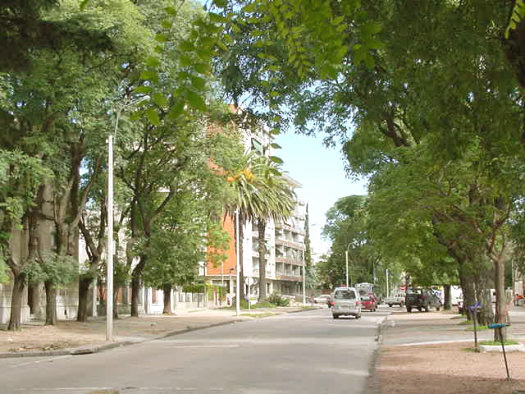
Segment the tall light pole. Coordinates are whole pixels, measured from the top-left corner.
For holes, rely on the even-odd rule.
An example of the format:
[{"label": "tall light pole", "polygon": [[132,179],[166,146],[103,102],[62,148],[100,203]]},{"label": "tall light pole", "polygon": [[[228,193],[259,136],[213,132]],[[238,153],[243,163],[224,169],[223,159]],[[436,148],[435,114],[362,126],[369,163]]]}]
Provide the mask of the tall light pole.
[{"label": "tall light pole", "polygon": [[302,256],[302,273],[303,273],[302,277],[303,281],[302,279],[303,300],[303,306],[306,306],[306,269],[304,255],[304,247],[303,245]]},{"label": "tall light pole", "polygon": [[148,98],[146,96],[134,101],[116,108],[116,118],[115,122],[114,135],[109,135],[107,140],[108,144],[108,170],[107,193],[107,227],[108,231],[107,238],[107,263],[106,284],[107,288],[106,301],[106,318],[107,322],[106,329],[106,341],[113,341],[113,260],[114,252],[113,229],[113,223],[114,219],[113,215],[114,187],[114,179],[113,140],[117,135],[119,118],[123,109],[136,104]]},{"label": "tall light pole", "polygon": [[[113,332],[113,137],[111,134],[108,138],[108,199],[107,214],[108,218],[107,251],[107,269],[106,280],[107,284],[106,305],[106,319],[107,323],[106,328],[106,341],[112,341]],[[115,133],[118,126],[118,122],[119,112],[117,112],[117,117],[115,125]]]},{"label": "tall light pole", "polygon": [[113,258],[114,254],[113,227],[113,223],[114,217],[113,213],[114,189],[114,176],[113,172],[114,168],[113,153],[113,138],[117,136],[119,118],[122,108],[117,108],[116,115],[114,135],[108,135],[108,157],[107,204],[107,218],[108,222],[107,226],[108,230],[107,239],[107,253],[106,294],[106,341],[113,341]]},{"label": "tall light pole", "polygon": [[389,271],[390,270],[386,269],[386,295],[388,298],[389,294]]},{"label": "tall light pole", "polygon": [[349,249],[352,243],[349,243],[346,249],[345,253],[346,271],[346,287],[349,287],[349,270],[348,255]]},{"label": "tall light pole", "polygon": [[238,210],[235,211],[236,233],[236,316],[240,316],[240,261],[239,252],[240,248],[239,241],[239,214]]}]

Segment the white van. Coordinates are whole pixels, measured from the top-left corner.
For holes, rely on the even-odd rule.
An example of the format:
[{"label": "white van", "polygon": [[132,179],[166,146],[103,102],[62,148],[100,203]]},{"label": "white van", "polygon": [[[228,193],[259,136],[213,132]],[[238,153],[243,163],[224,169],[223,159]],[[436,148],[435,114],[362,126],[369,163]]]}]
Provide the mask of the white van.
[{"label": "white van", "polygon": [[361,316],[361,304],[359,292],[355,288],[351,287],[337,287],[332,294],[330,305],[333,317],[335,319],[339,318],[339,316],[348,315],[354,316],[358,320]]}]

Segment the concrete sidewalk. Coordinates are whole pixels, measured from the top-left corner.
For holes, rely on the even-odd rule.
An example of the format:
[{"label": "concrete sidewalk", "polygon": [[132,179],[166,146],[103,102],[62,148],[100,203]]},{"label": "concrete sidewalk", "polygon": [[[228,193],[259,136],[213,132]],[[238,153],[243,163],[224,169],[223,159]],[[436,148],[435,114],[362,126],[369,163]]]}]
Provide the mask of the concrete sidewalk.
[{"label": "concrete sidewalk", "polygon": [[113,342],[106,342],[106,318],[91,318],[88,322],[61,321],[55,326],[44,326],[42,322],[32,322],[23,325],[20,331],[7,331],[5,326],[0,333],[0,358],[11,357],[27,357],[74,354],[85,354],[97,352],[120,346],[147,341],[199,329],[238,322],[263,317],[306,310],[301,307],[279,307],[273,308],[242,310],[238,317],[233,309],[204,309],[185,312],[174,315],[145,315],[135,318],[128,316],[124,316],[114,320],[113,337]]}]

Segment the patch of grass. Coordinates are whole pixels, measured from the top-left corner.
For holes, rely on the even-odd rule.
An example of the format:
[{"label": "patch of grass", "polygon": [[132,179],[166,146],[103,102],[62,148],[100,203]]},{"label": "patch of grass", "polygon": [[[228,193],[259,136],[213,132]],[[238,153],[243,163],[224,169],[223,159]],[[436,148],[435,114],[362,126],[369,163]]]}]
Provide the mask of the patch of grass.
[{"label": "patch of grass", "polygon": [[465,320],[459,323],[457,324],[462,325],[471,325],[473,324],[472,320]]},{"label": "patch of grass", "polygon": [[[479,342],[480,345],[493,346],[501,346],[501,342],[497,341],[487,341],[489,340],[485,341]],[[505,342],[504,340],[504,345],[515,345],[519,344],[519,342],[514,340],[510,340],[508,338]]]},{"label": "patch of grass", "polygon": [[263,312],[261,313],[241,313],[241,316],[246,316],[256,318],[262,318],[277,315],[277,313],[271,312]]},{"label": "patch of grass", "polygon": [[[476,327],[477,331],[489,330],[488,326],[484,325],[480,326],[479,325]],[[470,326],[465,328],[465,331],[474,331],[474,327],[472,326]]]}]

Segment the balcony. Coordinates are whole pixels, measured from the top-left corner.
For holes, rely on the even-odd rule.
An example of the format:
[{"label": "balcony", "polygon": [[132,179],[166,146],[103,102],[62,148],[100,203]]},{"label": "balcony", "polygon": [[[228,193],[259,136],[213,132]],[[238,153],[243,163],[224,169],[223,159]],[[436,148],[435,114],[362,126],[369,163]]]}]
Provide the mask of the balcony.
[{"label": "balcony", "polygon": [[301,266],[303,265],[302,259],[296,259],[288,257],[281,256],[275,258],[276,263],[280,263],[291,264]]},{"label": "balcony", "polygon": [[287,281],[302,282],[302,277],[300,276],[296,276],[284,275],[277,273],[276,274],[276,280]]},{"label": "balcony", "polygon": [[304,244],[297,242],[287,240],[276,238],[275,242],[276,246],[281,245],[285,246],[290,247],[297,250],[304,250]]}]

